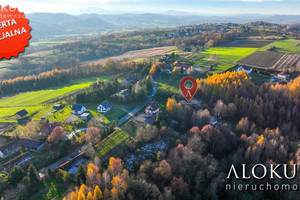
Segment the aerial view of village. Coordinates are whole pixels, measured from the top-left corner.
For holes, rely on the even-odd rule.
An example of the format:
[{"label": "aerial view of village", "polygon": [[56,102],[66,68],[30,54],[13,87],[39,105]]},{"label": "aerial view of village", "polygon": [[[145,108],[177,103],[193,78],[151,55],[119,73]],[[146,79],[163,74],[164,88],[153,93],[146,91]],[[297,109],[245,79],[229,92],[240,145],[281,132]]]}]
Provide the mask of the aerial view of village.
[{"label": "aerial view of village", "polygon": [[[71,8],[65,12],[53,6],[61,5],[58,0],[40,1],[32,0],[27,3],[16,1],[14,6],[24,10],[32,29],[28,47],[17,57],[0,60],[0,200],[40,200],[45,199],[62,200],[181,200],[293,200],[300,199],[300,10],[300,3],[295,1],[200,1],[196,3],[190,0],[185,2],[191,6],[179,7],[186,1],[164,2],[143,0],[131,1],[86,1],[90,6],[82,7],[84,1],[61,1]],[[186,77],[195,80],[193,98],[187,99],[180,82]],[[226,10],[231,13],[234,7],[237,15],[225,15]],[[214,7],[215,13],[209,10],[210,6]],[[213,13],[200,14],[206,10]],[[195,12],[194,7],[199,8],[199,13]],[[141,11],[142,6],[150,9]],[[152,9],[159,8],[156,13]]]}]

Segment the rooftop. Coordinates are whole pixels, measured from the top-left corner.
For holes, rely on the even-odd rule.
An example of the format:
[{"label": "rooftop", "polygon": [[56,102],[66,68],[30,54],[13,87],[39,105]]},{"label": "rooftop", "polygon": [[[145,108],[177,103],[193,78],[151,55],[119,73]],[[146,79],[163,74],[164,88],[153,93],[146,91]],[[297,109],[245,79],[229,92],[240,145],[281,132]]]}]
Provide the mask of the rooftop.
[{"label": "rooftop", "polygon": [[36,148],[43,144],[43,142],[30,139],[22,138],[20,142],[19,143],[21,146],[29,148]]}]

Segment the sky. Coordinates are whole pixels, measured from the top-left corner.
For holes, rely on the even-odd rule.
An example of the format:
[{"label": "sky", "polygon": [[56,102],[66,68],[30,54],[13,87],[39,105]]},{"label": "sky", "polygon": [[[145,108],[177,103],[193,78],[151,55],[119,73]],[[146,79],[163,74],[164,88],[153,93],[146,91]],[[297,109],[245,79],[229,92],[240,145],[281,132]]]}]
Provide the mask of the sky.
[{"label": "sky", "polygon": [[189,12],[208,15],[224,15],[247,14],[287,14],[300,15],[300,0],[26,0],[26,2],[23,0],[0,0],[2,6],[10,5],[12,7],[17,7],[21,11],[27,13],[41,12],[60,13],[74,13],[75,10],[88,10],[85,8],[96,8],[110,10],[117,10],[123,12],[133,12],[156,13],[163,13],[170,10]]}]

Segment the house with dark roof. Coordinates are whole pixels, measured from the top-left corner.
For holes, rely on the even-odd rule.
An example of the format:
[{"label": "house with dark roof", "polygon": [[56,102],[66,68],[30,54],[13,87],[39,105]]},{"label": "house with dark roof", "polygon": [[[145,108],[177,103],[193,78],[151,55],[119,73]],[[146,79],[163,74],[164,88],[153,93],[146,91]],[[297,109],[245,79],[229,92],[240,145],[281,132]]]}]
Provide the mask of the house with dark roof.
[{"label": "house with dark roof", "polygon": [[45,143],[40,141],[24,138],[22,138],[19,143],[19,145],[23,148],[27,150],[36,151],[40,150],[43,146],[44,148]]},{"label": "house with dark roof", "polygon": [[158,114],[157,113],[159,112],[160,108],[160,107],[156,102],[152,102],[148,104],[145,110],[146,115]]},{"label": "house with dark roof", "polygon": [[75,114],[81,115],[82,114],[87,110],[83,105],[78,104],[74,104],[72,107],[72,113]]},{"label": "house with dark roof", "polygon": [[112,109],[112,105],[106,100],[100,104],[97,108],[98,112],[102,113],[106,113]]},{"label": "house with dark roof", "polygon": [[15,114],[16,119],[19,119],[17,120],[22,119],[23,119],[27,117],[28,112],[24,109],[20,111]]},{"label": "house with dark roof", "polygon": [[131,82],[134,83],[135,83],[143,78],[139,77],[131,75],[132,76],[129,76],[120,83],[121,85],[125,85]]},{"label": "house with dark roof", "polygon": [[54,122],[55,123],[44,123],[41,130],[42,130],[42,132],[49,136],[52,132],[54,129],[55,128],[59,126],[58,123]]},{"label": "house with dark roof", "polygon": [[252,68],[248,66],[242,65],[243,66],[239,66],[237,70],[236,69],[237,72],[244,71],[248,74],[250,74],[252,72]]},{"label": "house with dark roof", "polygon": [[18,166],[23,167],[28,165],[31,161],[31,160],[33,157],[30,153],[26,152],[26,153],[20,155],[10,160],[4,164],[2,166],[3,171],[7,173],[9,173],[11,169],[15,166]]},{"label": "house with dark roof", "polygon": [[16,142],[18,141],[13,141],[15,140],[11,141],[5,144],[1,147],[0,148],[0,156],[1,158],[5,158],[12,155],[21,149],[20,148],[20,147],[18,143]]},{"label": "house with dark roof", "polygon": [[76,174],[77,171],[80,164],[84,163],[86,160],[86,158],[84,158],[84,154],[82,153],[79,154],[73,158],[64,163],[59,166],[59,171],[63,173],[66,172],[72,174]]}]

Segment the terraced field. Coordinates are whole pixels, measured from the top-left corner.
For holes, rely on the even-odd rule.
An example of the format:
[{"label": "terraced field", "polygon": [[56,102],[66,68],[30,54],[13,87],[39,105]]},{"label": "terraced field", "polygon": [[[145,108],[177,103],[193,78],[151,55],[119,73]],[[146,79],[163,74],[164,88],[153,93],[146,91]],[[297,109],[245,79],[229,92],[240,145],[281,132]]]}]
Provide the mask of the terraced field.
[{"label": "terraced field", "polygon": [[238,64],[247,65],[252,67],[265,69],[279,71],[283,71],[286,69],[293,67],[299,62],[300,62],[300,55],[298,54],[285,53],[281,52],[262,51],[258,51],[238,61]]},{"label": "terraced field", "polygon": [[285,53],[277,52],[258,51],[238,61],[237,63],[240,64],[246,65],[259,68],[270,69],[285,55]]}]

